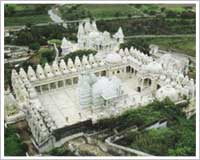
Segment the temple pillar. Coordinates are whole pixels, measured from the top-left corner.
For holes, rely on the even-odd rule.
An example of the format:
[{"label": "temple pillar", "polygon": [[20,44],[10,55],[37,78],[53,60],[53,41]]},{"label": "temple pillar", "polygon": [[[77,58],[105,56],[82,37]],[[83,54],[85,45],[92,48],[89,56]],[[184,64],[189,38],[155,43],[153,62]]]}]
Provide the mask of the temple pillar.
[{"label": "temple pillar", "polygon": [[48,84],[48,91],[52,90],[51,89],[50,84]]},{"label": "temple pillar", "polygon": [[144,86],[144,79],[142,79],[141,84],[141,90],[143,90]]},{"label": "temple pillar", "polygon": [[42,86],[39,86],[40,90],[41,95],[43,93]]},{"label": "temple pillar", "polygon": [[55,82],[56,86],[56,90],[58,87],[58,82]]}]

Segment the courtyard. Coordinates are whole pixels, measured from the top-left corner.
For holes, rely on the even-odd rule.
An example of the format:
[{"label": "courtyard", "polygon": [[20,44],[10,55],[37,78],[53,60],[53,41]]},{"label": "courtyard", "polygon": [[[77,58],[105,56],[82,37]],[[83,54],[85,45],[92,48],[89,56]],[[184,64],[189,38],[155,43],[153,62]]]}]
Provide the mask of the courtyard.
[{"label": "courtyard", "polygon": [[[70,85],[59,87],[61,88],[52,89],[49,91],[44,91],[40,94],[39,99],[42,105],[49,113],[52,117],[56,124],[58,128],[77,123],[81,121],[87,120],[93,117],[94,118],[98,118],[95,112],[98,112],[96,111],[92,111],[92,109],[85,109],[80,110],[81,107],[79,103],[78,94],[77,84],[72,84],[74,85]],[[141,99],[141,95],[145,96],[144,97],[149,95],[149,91],[145,90],[139,93],[136,90],[137,81],[135,77],[129,77],[129,75],[125,75],[127,76],[118,76],[122,82],[122,87],[124,91],[128,96],[128,98],[126,101],[126,105],[125,107],[122,103],[123,109],[126,109],[128,105],[129,106],[134,103],[137,104]],[[103,112],[105,111],[100,111]]]}]

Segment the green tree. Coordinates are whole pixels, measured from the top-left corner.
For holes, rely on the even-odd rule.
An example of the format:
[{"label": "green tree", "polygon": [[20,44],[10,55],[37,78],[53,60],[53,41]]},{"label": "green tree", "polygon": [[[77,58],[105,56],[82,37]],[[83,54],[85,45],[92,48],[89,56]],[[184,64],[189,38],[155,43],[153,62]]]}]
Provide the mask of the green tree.
[{"label": "green tree", "polygon": [[49,154],[53,156],[72,156],[76,155],[72,152],[68,150],[63,147],[58,147],[53,149],[47,154]]},{"label": "green tree", "polygon": [[56,55],[56,54],[54,50],[55,49],[45,48],[41,48],[38,52],[38,53],[40,57],[40,64],[44,65],[47,61],[50,65],[54,60]]},{"label": "green tree", "polygon": [[5,154],[7,156],[25,156],[25,147],[22,143],[22,142],[16,135],[16,129],[11,127],[9,127],[5,129],[5,144],[4,142]]},{"label": "green tree", "polygon": [[36,51],[40,49],[40,44],[37,42],[33,42],[35,43],[31,43],[29,46],[30,49],[35,50],[36,50]]},{"label": "green tree", "polygon": [[17,35],[17,39],[15,41],[17,45],[29,45],[32,41],[33,43],[33,36],[31,32],[27,31],[23,31],[19,32],[19,34]]},{"label": "green tree", "polygon": [[15,7],[12,5],[7,5],[9,4],[5,5],[5,16],[11,16],[15,14]]}]

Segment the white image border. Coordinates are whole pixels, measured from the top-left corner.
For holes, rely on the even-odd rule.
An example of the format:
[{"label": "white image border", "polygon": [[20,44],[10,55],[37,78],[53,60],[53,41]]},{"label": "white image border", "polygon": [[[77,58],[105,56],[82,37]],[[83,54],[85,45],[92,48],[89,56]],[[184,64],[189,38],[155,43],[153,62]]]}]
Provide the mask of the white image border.
[{"label": "white image border", "polygon": [[[14,160],[23,159],[46,159],[44,160],[51,159],[155,159],[188,159],[199,159],[199,2],[198,0],[194,1],[195,0],[187,1],[163,1],[159,0],[149,1],[99,1],[90,1],[92,0],[86,1],[45,1],[47,0],[39,1],[12,1],[0,0],[1,2],[1,57],[1,86],[1,139],[1,159],[16,159]],[[42,157],[38,156],[31,157],[4,156],[4,4],[13,4],[11,3],[18,4],[63,4],[61,3],[68,4],[121,4],[195,4],[196,6],[196,156],[185,157],[185,156],[168,156],[164,157],[162,156],[148,157],[144,157],[139,156],[137,157],[133,156],[129,156],[123,157],[125,156],[115,157],[117,156],[109,157],[97,157],[79,156],[81,157],[73,156],[68,156],[64,157],[60,156],[47,156]]]}]

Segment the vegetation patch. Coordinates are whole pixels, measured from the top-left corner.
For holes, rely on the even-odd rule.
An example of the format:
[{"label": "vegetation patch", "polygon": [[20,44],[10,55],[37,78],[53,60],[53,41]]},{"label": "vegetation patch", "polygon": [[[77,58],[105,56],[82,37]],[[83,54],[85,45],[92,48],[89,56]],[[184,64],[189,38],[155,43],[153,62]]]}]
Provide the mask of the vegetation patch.
[{"label": "vegetation patch", "polygon": [[4,146],[5,152],[5,156],[25,156],[25,152],[26,152],[25,146],[20,139],[16,134],[16,129],[13,127],[8,126],[10,127],[6,128],[5,129],[5,139]]},{"label": "vegetation patch", "polygon": [[128,39],[125,43],[121,45],[121,48],[125,48],[125,47],[129,48],[133,45],[136,49],[137,48],[145,53],[148,53],[149,51],[149,45],[152,44],[158,45],[160,49],[168,51],[173,51],[195,57],[196,55],[196,48],[195,44],[196,40],[195,37],[181,37],[177,38],[173,37],[160,37],[150,38],[144,37],[146,38],[136,38]]},{"label": "vegetation patch", "polygon": [[130,110],[121,115],[122,116],[101,120],[99,121],[97,127],[106,128],[113,128],[117,125],[122,130],[132,125],[137,125],[138,127],[142,127],[151,123],[157,120],[166,119],[168,123],[167,128],[159,129],[155,129],[147,131],[142,131],[130,132],[122,139],[117,141],[116,143],[132,148],[140,150],[146,152],[150,154],[164,156],[194,156],[195,154],[195,116],[194,116],[188,120],[186,118],[182,111],[182,107],[177,106],[167,98],[160,102],[155,100],[154,102],[138,109]]},{"label": "vegetation patch", "polygon": [[44,23],[51,22],[51,20],[48,14],[48,11],[52,5],[45,4],[6,4],[4,10],[5,8],[5,26],[12,26],[31,25],[40,23]]},{"label": "vegetation patch", "polygon": [[51,20],[48,14],[43,14],[39,15],[35,16],[37,15],[22,16],[10,17],[5,17],[5,26],[17,26],[28,25],[32,25],[42,23],[46,23],[51,22]]},{"label": "vegetation patch", "polygon": [[59,9],[63,18],[63,19],[70,20],[74,20],[87,18],[100,19],[124,17],[130,18],[133,17],[144,16],[161,15],[169,17],[178,17],[186,15],[190,17],[194,17],[195,15],[192,11],[192,6],[181,6],[183,5],[175,6],[177,5],[171,6],[167,6],[151,4],[122,4],[124,5],[118,4],[79,4],[69,5],[68,4],[61,6]]},{"label": "vegetation patch", "polygon": [[91,54],[95,55],[97,52],[97,51],[89,49],[87,50],[78,50],[74,52],[69,53],[69,54],[64,57],[65,62],[67,63],[68,59],[71,58],[74,63],[76,57],[77,55],[80,59],[81,61],[82,59],[82,58],[85,54],[85,56],[89,56]]},{"label": "vegetation patch", "polygon": [[33,43],[39,43],[39,45],[47,45],[49,40],[56,39],[62,40],[63,37],[66,37],[71,40],[76,40],[77,27],[73,25],[69,26],[67,29],[65,28],[61,25],[51,24],[52,25],[44,26],[34,26],[28,27],[18,32],[14,33],[13,37],[9,37],[11,38],[5,40],[5,43],[8,44],[24,46],[28,46],[32,44]]},{"label": "vegetation patch", "polygon": [[125,35],[125,36],[140,35],[159,35],[163,34],[164,35],[183,34],[195,34],[195,19],[175,18],[173,19],[160,16],[156,16],[158,17],[154,17],[148,18],[150,17],[143,18],[145,17],[139,18],[122,19],[108,20],[103,20],[97,21],[97,25],[99,30],[102,31],[106,30],[111,33],[115,33],[118,29],[121,26]]},{"label": "vegetation patch", "polygon": [[38,51],[26,61],[22,62],[19,66],[15,68],[18,72],[20,67],[22,67],[27,73],[28,67],[29,66],[31,66],[35,71],[36,69],[38,64],[40,64],[43,68],[46,62],[47,63],[51,65],[54,60],[56,56],[55,50],[52,48],[40,48],[40,50]]},{"label": "vegetation patch", "polygon": [[144,14],[138,9],[134,7],[134,5],[125,4],[121,5],[117,4],[83,4],[85,5],[81,5],[80,8],[90,12],[91,16],[94,18],[100,19],[103,18],[121,17],[127,16],[132,17],[130,16],[136,15],[140,16]]},{"label": "vegetation patch", "polygon": [[34,15],[47,14],[47,12],[50,8],[53,5],[45,4],[6,4],[4,8],[5,12],[5,17],[12,17],[30,15]]},{"label": "vegetation patch", "polygon": [[75,156],[75,154],[69,150],[68,150],[62,146],[61,147],[53,148],[50,152],[49,150],[48,155],[55,156]]}]

